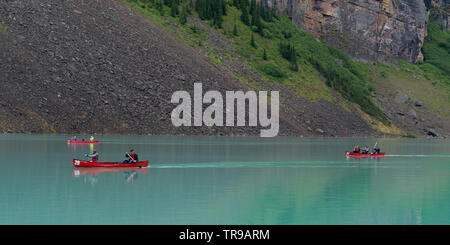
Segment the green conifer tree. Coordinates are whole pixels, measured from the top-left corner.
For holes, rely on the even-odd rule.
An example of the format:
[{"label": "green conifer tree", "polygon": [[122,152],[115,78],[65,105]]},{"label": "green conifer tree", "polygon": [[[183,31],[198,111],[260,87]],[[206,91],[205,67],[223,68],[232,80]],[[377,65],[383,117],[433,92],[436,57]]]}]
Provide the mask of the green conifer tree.
[{"label": "green conifer tree", "polygon": [[157,4],[157,9],[159,10],[159,14],[162,16],[164,16],[163,4],[163,0],[159,0]]},{"label": "green conifer tree", "polygon": [[179,17],[180,24],[185,25],[187,21],[187,11],[185,7],[184,8],[183,6],[182,11]]},{"label": "green conifer tree", "polygon": [[171,6],[171,15],[172,17],[176,17],[178,14],[178,6],[177,2],[173,0]]},{"label": "green conifer tree", "polygon": [[294,71],[298,71],[297,56],[295,49],[296,48],[292,45],[290,45],[290,69]]},{"label": "green conifer tree", "polygon": [[248,26],[250,25],[250,21],[247,8],[245,7],[242,8],[241,20],[244,24]]},{"label": "green conifer tree", "polygon": [[252,32],[251,37],[250,43],[252,47],[257,48],[257,45],[256,45],[253,33]]}]

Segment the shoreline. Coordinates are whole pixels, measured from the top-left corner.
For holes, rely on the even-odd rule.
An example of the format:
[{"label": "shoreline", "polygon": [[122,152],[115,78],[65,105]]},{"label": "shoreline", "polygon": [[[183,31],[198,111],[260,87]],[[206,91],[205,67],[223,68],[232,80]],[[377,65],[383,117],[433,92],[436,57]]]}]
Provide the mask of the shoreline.
[{"label": "shoreline", "polygon": [[293,135],[280,135],[273,137],[262,137],[254,135],[189,135],[181,134],[177,135],[173,134],[113,134],[88,133],[1,133],[0,135],[20,135],[27,136],[31,135],[54,136],[63,136],[84,135],[87,137],[91,135],[95,136],[97,141],[97,137],[120,137],[124,136],[131,137],[143,137],[147,136],[154,137],[221,137],[225,138],[229,137],[244,138],[261,138],[262,140],[266,140],[280,138],[294,138],[317,139],[322,139],[345,138],[351,138],[358,139],[356,138],[379,139],[408,139],[417,140],[421,139],[440,140],[447,140],[450,138],[446,136],[439,136],[435,137],[431,136],[423,137],[418,136],[414,137],[404,136],[394,136],[384,135],[376,136],[372,135],[350,136],[315,136]]}]

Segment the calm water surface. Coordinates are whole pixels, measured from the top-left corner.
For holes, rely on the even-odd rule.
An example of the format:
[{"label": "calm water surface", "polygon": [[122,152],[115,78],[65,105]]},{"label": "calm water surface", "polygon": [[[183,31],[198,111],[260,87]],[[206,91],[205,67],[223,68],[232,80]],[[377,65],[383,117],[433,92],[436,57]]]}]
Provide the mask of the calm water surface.
[{"label": "calm water surface", "polygon": [[[101,142],[97,145],[67,145],[64,140],[71,136],[25,135],[1,135],[0,140],[0,224],[450,224],[450,140],[411,139],[329,138],[324,139],[279,137],[275,138],[243,137],[173,137],[151,136],[111,136],[97,137]],[[71,162],[72,158],[82,158],[95,147],[100,153],[101,161],[123,161],[124,152],[134,147],[141,159],[150,159],[150,167],[142,169],[125,169],[115,172],[106,169],[74,169]],[[384,159],[345,159],[344,151],[350,149],[357,143],[372,146],[376,141],[387,154]]]}]

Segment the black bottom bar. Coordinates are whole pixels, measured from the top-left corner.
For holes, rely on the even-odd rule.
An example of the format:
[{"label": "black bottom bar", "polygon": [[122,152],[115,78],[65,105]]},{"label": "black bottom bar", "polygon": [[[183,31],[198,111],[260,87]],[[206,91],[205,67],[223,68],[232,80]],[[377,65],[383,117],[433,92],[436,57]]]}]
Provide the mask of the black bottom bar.
[{"label": "black bottom bar", "polygon": [[245,242],[246,243],[270,244],[285,241],[296,241],[308,244],[310,239],[319,242],[328,240],[350,242],[386,242],[386,239],[401,241],[417,241],[417,239],[430,238],[436,239],[449,233],[449,226],[266,226],[226,226],[218,225],[208,226],[204,225],[180,226],[169,225],[165,226],[96,226],[0,226],[0,234],[5,239],[5,235],[14,238],[31,236],[36,239],[42,238],[49,239],[63,236],[72,240],[87,239],[91,241],[102,241],[126,242],[132,239],[133,243],[140,241],[157,241],[174,242],[178,244],[192,243],[197,244],[209,244],[228,243],[232,244]]}]

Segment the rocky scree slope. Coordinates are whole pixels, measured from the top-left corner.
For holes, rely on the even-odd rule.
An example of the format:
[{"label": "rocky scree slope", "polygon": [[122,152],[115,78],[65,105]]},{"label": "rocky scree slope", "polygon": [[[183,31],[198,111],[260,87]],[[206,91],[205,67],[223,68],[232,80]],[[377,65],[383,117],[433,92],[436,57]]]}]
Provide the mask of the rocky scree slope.
[{"label": "rocky scree slope", "polygon": [[[119,1],[100,0],[48,1],[27,0],[23,1],[8,0],[0,2],[0,22],[3,27],[0,36],[0,132],[36,133],[101,133],[211,135],[259,135],[261,129],[250,127],[173,127],[170,118],[170,113],[175,106],[169,102],[174,91],[183,90],[193,93],[193,82],[203,82],[203,91],[212,90],[225,91],[247,90],[246,86],[239,82],[228,72],[212,64],[188,46],[178,41]],[[331,104],[308,109],[307,115],[311,116],[310,128],[322,127],[320,131],[310,131],[296,119],[298,115],[293,115],[282,111],[280,117],[280,135],[365,135],[374,133],[370,126],[355,112],[348,111]]]}]

